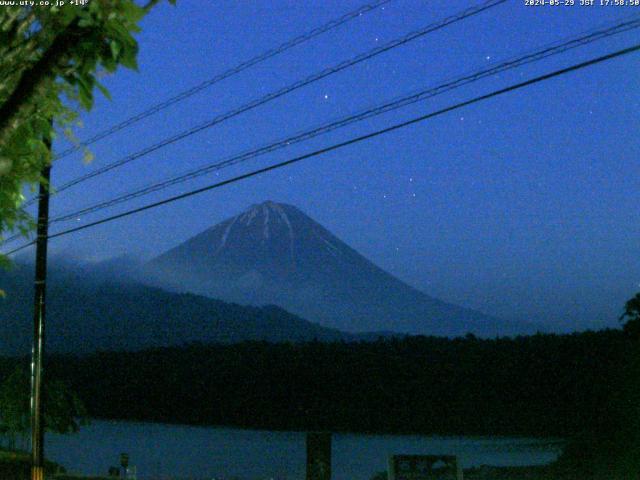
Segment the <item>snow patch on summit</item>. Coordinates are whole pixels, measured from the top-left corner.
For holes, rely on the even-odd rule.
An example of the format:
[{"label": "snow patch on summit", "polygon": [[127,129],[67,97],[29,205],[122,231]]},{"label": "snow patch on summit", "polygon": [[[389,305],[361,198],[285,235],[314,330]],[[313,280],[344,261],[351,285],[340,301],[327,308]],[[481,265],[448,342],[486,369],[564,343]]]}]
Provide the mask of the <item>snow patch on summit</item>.
[{"label": "snow patch on summit", "polygon": [[281,206],[277,204],[273,204],[273,208],[279,215],[283,222],[287,225],[289,234],[290,246],[290,254],[292,263],[295,263],[294,250],[294,235],[293,228],[289,219],[284,210]]},{"label": "snow patch on summit", "polygon": [[241,215],[241,219],[245,220],[245,225],[249,226],[250,225],[257,214],[257,209],[253,209]]},{"label": "snow patch on summit", "polygon": [[340,250],[339,246],[335,245],[332,241],[328,239],[321,233],[314,229],[314,233],[317,238],[323,242],[326,246],[326,251],[333,256],[336,257],[340,254]]},{"label": "snow patch on summit", "polygon": [[230,232],[234,224],[235,224],[239,217],[237,216],[233,218],[233,219],[226,228],[221,238],[221,242],[217,249],[216,249],[215,253],[218,253],[225,245],[228,238]]},{"label": "snow patch on summit", "polygon": [[[218,228],[222,230],[219,243],[213,254],[218,254],[228,243],[229,236],[235,226],[240,229],[254,225],[258,228],[258,233],[261,229],[263,243],[270,241],[276,231],[274,228],[281,228],[275,226],[273,222],[286,228],[289,242],[289,253],[292,264],[295,263],[295,236],[293,223],[287,212],[287,205],[282,205],[271,201],[267,201],[263,203],[252,205],[249,209],[228,220],[226,225],[222,224]],[[327,245],[337,251],[337,248],[328,241],[324,239],[323,240]],[[332,252],[334,256],[337,254]]]},{"label": "snow patch on summit", "polygon": [[264,236],[265,239],[269,239],[269,207],[266,205],[263,206],[264,222],[264,228],[263,232]]},{"label": "snow patch on summit", "polygon": [[337,257],[338,255],[339,249],[329,241],[326,239],[322,237],[320,237],[323,242],[327,245],[327,250],[332,256]]}]

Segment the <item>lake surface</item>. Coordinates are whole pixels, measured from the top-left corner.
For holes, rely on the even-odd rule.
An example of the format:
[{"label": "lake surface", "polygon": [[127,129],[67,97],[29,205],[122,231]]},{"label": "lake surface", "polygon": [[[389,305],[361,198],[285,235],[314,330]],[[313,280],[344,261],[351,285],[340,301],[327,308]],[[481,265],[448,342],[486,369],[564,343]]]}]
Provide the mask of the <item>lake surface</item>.
[{"label": "lake surface", "polygon": [[[94,421],[74,436],[48,435],[46,441],[46,457],[63,464],[70,472],[106,475],[109,467],[118,465],[120,452],[128,452],[131,465],[137,466],[137,478],[141,480],[162,479],[226,479],[237,478],[242,480],[275,479],[282,480],[303,479],[305,472],[305,434],[301,432],[282,432],[126,422]],[[388,435],[334,434],[332,446],[333,480],[368,480],[377,472],[386,470],[387,459],[390,454],[456,454],[464,468],[482,465],[528,465],[549,463],[556,459],[562,449],[559,443],[551,440],[493,437],[440,437],[413,435]]]}]

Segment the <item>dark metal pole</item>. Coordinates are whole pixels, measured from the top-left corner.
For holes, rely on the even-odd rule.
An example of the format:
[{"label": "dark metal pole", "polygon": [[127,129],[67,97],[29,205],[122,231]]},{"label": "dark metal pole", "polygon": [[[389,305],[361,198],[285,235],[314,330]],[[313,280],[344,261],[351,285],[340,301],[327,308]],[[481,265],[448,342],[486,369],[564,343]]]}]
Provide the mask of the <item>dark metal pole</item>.
[{"label": "dark metal pole", "polygon": [[[49,214],[49,186],[51,165],[47,164],[42,171],[42,178],[39,188],[35,275],[34,326],[34,335],[32,352],[31,375],[31,433],[32,457],[31,480],[44,480],[44,432],[43,399],[43,363],[45,339],[45,310],[47,259],[48,226]],[[50,140],[46,145],[51,148]]]},{"label": "dark metal pole", "polygon": [[307,432],[306,439],[307,461],[306,476],[306,480],[331,480],[332,454],[332,434],[329,432]]}]

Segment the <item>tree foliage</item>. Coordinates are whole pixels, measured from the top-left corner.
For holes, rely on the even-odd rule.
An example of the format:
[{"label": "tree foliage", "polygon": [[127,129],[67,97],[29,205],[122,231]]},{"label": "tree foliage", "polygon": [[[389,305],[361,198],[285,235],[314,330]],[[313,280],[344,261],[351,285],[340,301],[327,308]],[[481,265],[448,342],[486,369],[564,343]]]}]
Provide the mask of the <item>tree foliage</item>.
[{"label": "tree foliage", "polygon": [[145,6],[139,6],[132,0],[91,0],[83,7],[68,3],[62,6],[21,6],[0,8],[0,237],[9,230],[18,230],[25,233],[34,225],[28,214],[19,207],[23,201],[22,190],[25,184],[33,185],[39,181],[42,167],[51,161],[46,142],[60,131],[73,138],[72,132],[80,109],[89,110],[92,106],[96,88],[109,95],[98,79],[105,73],[112,73],[120,66],[135,69],[138,46],[133,34],[139,30],[139,23],[145,13],[159,0],[152,0]]},{"label": "tree foliage", "polygon": [[322,342],[288,343],[247,342],[230,345],[194,345],[125,352],[103,352],[82,356],[51,356],[48,363],[48,378],[61,378],[74,389],[86,404],[91,417],[192,424],[227,425],[268,429],[349,431],[427,434],[569,436],[608,418],[604,414],[631,341],[619,330],[565,335],[541,335],[501,339],[412,337],[365,342]]},{"label": "tree foliage", "polygon": [[626,302],[624,313],[619,320],[624,321],[624,331],[637,340],[640,340],[640,293],[637,293],[635,296]]},{"label": "tree foliage", "polygon": [[[10,443],[14,443],[16,438],[27,434],[30,427],[30,378],[28,370],[19,365],[0,385],[0,434],[8,438]],[[84,405],[76,395],[61,381],[55,380],[46,383],[44,392],[45,412],[44,423],[47,431],[64,434],[77,432],[86,417],[86,411]]]}]

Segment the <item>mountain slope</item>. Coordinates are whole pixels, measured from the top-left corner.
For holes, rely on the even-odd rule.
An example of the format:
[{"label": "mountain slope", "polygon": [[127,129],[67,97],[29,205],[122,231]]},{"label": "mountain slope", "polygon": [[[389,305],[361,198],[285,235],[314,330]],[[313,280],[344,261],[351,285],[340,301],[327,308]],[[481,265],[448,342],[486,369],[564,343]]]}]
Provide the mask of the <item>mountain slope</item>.
[{"label": "mountain slope", "polygon": [[275,304],[324,326],[352,332],[387,330],[414,334],[461,335],[471,332],[482,336],[510,335],[526,328],[432,298],[402,282],[372,263],[294,206],[269,201],[258,205],[203,232],[149,262],[144,271],[146,281],[177,291],[187,291],[235,302],[254,305]]},{"label": "mountain slope", "polygon": [[[322,340],[354,340],[354,336],[313,324],[274,306],[246,307],[191,294],[177,294],[129,282],[116,282],[80,269],[64,270],[54,268],[50,271],[47,295],[47,349],[56,352],[82,353],[100,350],[137,350],[149,347],[180,345],[195,342],[232,343],[247,340],[287,341]],[[18,265],[9,272],[0,269],[0,284],[7,294],[6,298],[0,298],[0,355],[27,354],[31,349],[33,294],[33,267]]]}]

